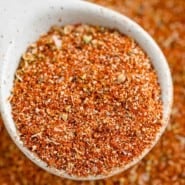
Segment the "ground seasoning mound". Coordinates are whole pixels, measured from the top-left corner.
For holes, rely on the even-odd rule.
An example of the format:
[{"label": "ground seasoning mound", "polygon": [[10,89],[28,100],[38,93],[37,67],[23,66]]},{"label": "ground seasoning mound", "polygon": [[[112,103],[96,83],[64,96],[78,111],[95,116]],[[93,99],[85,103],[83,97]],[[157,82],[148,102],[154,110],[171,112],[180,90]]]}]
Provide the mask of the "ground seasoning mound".
[{"label": "ground seasoning mound", "polygon": [[[185,100],[185,88],[184,84],[185,78],[185,51],[184,47],[185,39],[185,33],[184,24],[185,18],[184,14],[185,8],[185,0],[170,0],[166,1],[152,0],[148,1],[144,0],[93,0],[98,3],[116,10],[129,16],[143,26],[156,40],[162,49],[166,56],[170,66],[174,83],[174,104],[170,124],[162,137],[158,143],[154,148],[143,160],[133,167],[117,176],[107,179],[99,181],[83,182],[73,181],[61,178],[48,173],[38,167],[25,157],[15,145],[8,135],[6,130],[3,126],[0,135],[0,184],[3,185],[60,185],[150,185],[185,185]],[[0,125],[3,125],[1,120],[0,118]]]},{"label": "ground seasoning mound", "polygon": [[22,58],[16,74],[11,100],[12,110],[13,117],[25,146],[35,153],[50,166],[54,166],[58,169],[64,170],[71,175],[82,176],[108,174],[113,168],[124,166],[141,154],[143,150],[150,146],[161,126],[162,109],[162,105],[160,97],[160,88],[158,83],[156,74],[151,64],[151,61],[133,39],[121,34],[117,31],[108,29],[103,27],[97,27],[86,25],[68,25],[64,27],[54,27],[46,34],[40,37],[38,41],[30,46]]}]

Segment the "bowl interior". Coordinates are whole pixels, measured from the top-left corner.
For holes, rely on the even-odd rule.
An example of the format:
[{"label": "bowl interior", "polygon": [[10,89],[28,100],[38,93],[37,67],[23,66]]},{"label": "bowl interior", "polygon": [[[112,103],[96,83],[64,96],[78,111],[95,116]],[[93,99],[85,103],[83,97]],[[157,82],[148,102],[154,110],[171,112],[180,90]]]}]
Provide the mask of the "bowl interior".
[{"label": "bowl interior", "polygon": [[[78,178],[69,176],[63,172],[48,167],[45,163],[40,160],[24,147],[17,133],[16,128],[11,115],[11,106],[7,99],[10,96],[14,78],[15,72],[18,66],[20,57],[30,44],[37,40],[42,33],[46,33],[49,28],[53,25],[61,25],[77,23],[86,23],[94,25],[100,25],[117,29],[123,33],[134,38],[150,57],[154,67],[157,72],[162,92],[163,110],[164,108],[163,117],[164,125],[153,144],[154,145],[166,127],[169,116],[172,100],[172,86],[170,72],[164,56],[159,48],[150,36],[141,28],[135,23],[128,18],[105,8],[85,2],[81,1],[68,2],[55,0],[55,1],[46,0],[44,4],[42,1],[34,1],[27,6],[20,6],[20,11],[14,17],[14,21],[9,23],[7,33],[12,42],[9,43],[6,48],[2,48],[5,52],[3,53],[4,57],[1,62],[0,85],[0,105],[2,116],[8,131],[11,136],[20,149],[34,162],[46,170],[57,175],[63,176],[69,178],[76,179]],[[90,179],[99,179],[105,177],[87,177]],[[136,163],[140,159],[125,167],[125,169]],[[141,159],[148,151],[144,151],[140,158]],[[110,174],[112,175],[120,171],[119,169]],[[88,178],[82,179],[80,180],[85,180]],[[7,43],[7,40],[3,41]]]}]

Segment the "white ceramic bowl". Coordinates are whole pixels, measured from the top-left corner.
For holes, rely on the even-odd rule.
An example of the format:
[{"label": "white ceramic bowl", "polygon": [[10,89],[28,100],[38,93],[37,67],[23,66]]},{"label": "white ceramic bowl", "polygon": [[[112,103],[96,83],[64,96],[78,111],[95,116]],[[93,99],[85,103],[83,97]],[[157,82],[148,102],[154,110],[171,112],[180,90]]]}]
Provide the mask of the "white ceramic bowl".
[{"label": "white ceramic bowl", "polygon": [[[0,58],[1,62],[0,75],[0,108],[3,119],[8,132],[16,144],[28,158],[32,160],[36,164],[47,171],[56,175],[67,178],[77,180],[92,180],[105,178],[121,172],[135,164],[145,156],[156,143],[166,128],[169,118],[172,102],[172,82],[170,72],[166,60],[158,46],[154,41],[142,28],[127,17],[110,10],[87,2],[74,0],[75,1],[59,0],[37,0],[27,1],[20,0],[16,1],[12,1],[15,3],[12,9],[8,5],[8,3],[2,2],[1,10],[2,10],[1,24],[0,45]],[[59,25],[72,24],[75,23],[86,23],[94,25],[102,25],[111,28],[115,28],[127,35],[134,38],[150,57],[157,73],[162,91],[162,98],[164,111],[163,114],[163,127],[157,135],[150,148],[145,150],[138,158],[122,168],[116,169],[106,176],[99,176],[77,177],[68,175],[64,171],[60,171],[48,166],[24,146],[17,133],[16,128],[11,113],[11,106],[8,100],[10,95],[13,83],[15,71],[18,66],[20,57],[29,45],[38,39],[41,34],[46,32],[53,25]]]}]

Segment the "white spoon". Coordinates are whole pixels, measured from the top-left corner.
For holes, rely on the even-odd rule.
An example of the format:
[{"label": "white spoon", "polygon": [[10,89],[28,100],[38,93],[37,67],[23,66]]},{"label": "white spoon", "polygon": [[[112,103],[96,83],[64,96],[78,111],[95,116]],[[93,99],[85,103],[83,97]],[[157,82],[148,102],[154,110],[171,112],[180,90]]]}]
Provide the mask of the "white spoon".
[{"label": "white spoon", "polygon": [[[127,17],[108,9],[84,1],[50,0],[34,0],[25,2],[24,0],[13,1],[10,0],[6,1],[0,2],[1,19],[0,24],[1,29],[0,34],[0,59],[1,63],[0,72],[0,108],[3,120],[10,136],[23,153],[37,165],[49,172],[56,175],[67,178],[77,180],[88,180],[103,179],[121,172],[127,169],[142,159],[151,149],[157,142],[164,131],[168,123],[172,104],[173,94],[172,80],[168,65],[162,52],[154,41],[142,28]],[[14,78],[15,71],[18,66],[20,57],[29,45],[39,38],[40,34],[45,33],[53,25],[59,24],[58,25],[72,24],[75,23],[85,23],[95,25],[99,25],[117,29],[127,35],[134,38],[150,57],[157,74],[162,91],[163,111],[163,125],[152,144],[150,148],[145,149],[139,157],[122,168],[116,169],[106,176],[95,176],[81,177],[71,176],[62,171],[47,166],[47,164],[41,160],[24,146],[16,130],[16,127],[11,114],[11,106],[7,98],[10,96]]]}]

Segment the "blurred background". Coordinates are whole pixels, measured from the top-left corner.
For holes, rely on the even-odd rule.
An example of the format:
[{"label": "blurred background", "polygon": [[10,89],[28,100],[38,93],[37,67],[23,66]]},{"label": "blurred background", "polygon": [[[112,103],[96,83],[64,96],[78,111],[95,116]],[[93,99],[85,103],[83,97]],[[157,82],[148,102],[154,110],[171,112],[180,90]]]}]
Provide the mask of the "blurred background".
[{"label": "blurred background", "polygon": [[77,182],[60,178],[52,175],[44,171],[36,166],[23,155],[17,148],[8,135],[0,117],[0,185],[82,185],[153,185],[185,185],[185,0],[133,0],[91,0],[93,2],[115,10],[128,16],[141,25],[157,42],[162,49],[168,61],[172,74],[174,86],[174,105],[172,111],[170,123],[165,133],[153,150],[139,163],[125,172],[111,178],[105,180],[88,182]]}]

